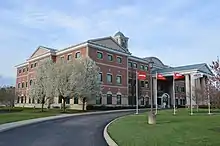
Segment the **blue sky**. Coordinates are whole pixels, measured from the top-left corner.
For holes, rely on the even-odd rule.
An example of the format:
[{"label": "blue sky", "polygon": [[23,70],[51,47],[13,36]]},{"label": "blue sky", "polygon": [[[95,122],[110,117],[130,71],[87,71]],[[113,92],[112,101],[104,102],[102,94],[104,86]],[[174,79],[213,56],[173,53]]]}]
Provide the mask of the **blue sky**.
[{"label": "blue sky", "polygon": [[23,62],[32,54],[39,45],[47,46],[52,48],[59,49],[93,38],[113,35],[119,30],[129,37],[129,48],[132,53],[140,57],[153,56],[159,57],[164,63],[173,66],[204,62],[209,63],[220,54],[220,0],[139,0],[69,0],[8,0],[6,1],[0,1],[0,49],[1,53],[0,62],[0,75],[7,77],[15,77],[16,73],[14,66]]}]

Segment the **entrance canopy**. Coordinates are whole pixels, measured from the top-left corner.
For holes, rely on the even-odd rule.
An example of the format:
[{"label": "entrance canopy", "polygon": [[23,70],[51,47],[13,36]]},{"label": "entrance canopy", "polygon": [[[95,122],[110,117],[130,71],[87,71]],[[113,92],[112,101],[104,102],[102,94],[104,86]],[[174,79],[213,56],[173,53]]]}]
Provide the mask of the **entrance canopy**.
[{"label": "entrance canopy", "polygon": [[169,67],[161,69],[154,69],[152,72],[154,78],[156,74],[156,72],[162,74],[164,75],[162,76],[173,76],[174,72],[177,73],[185,74],[198,73],[202,73],[208,76],[213,76],[213,73],[206,63],[202,63],[200,64],[196,64],[183,66],[175,67]]}]

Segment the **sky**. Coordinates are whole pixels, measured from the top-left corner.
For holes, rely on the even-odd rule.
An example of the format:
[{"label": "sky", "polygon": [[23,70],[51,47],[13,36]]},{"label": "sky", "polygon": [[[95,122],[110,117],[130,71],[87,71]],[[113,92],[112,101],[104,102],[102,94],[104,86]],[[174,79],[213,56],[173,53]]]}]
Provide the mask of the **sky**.
[{"label": "sky", "polygon": [[206,63],[210,64],[212,60],[215,60],[220,53],[220,0],[133,0],[46,0],[8,0],[6,1],[0,1],[0,49],[1,53],[0,58],[0,76],[6,78],[16,78],[16,72],[15,65],[22,63],[32,55],[39,45],[57,49],[61,49],[87,40],[93,38],[109,36],[113,36],[117,31],[121,31],[125,36],[129,37],[129,49],[132,54],[139,57],[146,57],[153,56],[157,57],[164,63],[171,66],[187,65],[197,63]]}]

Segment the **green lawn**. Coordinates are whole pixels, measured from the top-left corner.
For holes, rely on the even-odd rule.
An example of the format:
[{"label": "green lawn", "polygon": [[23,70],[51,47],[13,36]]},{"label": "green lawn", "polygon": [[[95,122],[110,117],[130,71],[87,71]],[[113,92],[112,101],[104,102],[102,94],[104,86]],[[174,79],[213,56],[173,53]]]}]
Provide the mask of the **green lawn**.
[{"label": "green lawn", "polygon": [[157,116],[157,125],[147,125],[147,113],[138,115],[132,115],[124,117],[111,124],[108,130],[109,134],[116,142],[120,146],[220,146],[220,113],[213,115],[209,116],[203,109],[202,112],[196,113],[191,117],[186,109],[182,109],[177,111],[177,115],[173,116],[172,114],[172,110],[160,111]]},{"label": "green lawn", "polygon": [[[62,114],[62,110],[58,109],[45,110],[44,112],[41,112],[41,109],[25,108],[16,108],[11,111],[12,112],[6,113],[0,113],[0,124],[12,122],[23,120],[31,119],[36,118],[51,116],[59,115]],[[82,112],[84,111],[74,110],[66,110],[68,111],[64,114],[68,113],[70,114]]]}]

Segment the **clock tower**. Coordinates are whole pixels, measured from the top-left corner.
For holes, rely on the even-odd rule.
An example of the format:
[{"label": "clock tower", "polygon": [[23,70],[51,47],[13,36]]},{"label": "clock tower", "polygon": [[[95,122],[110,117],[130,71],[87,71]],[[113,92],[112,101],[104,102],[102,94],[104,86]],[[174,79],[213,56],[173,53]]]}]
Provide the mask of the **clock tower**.
[{"label": "clock tower", "polygon": [[118,32],[114,35],[114,39],[118,42],[118,44],[122,47],[128,52],[129,52],[128,47],[128,40],[129,38],[124,36],[124,34],[119,31],[120,32]]}]

